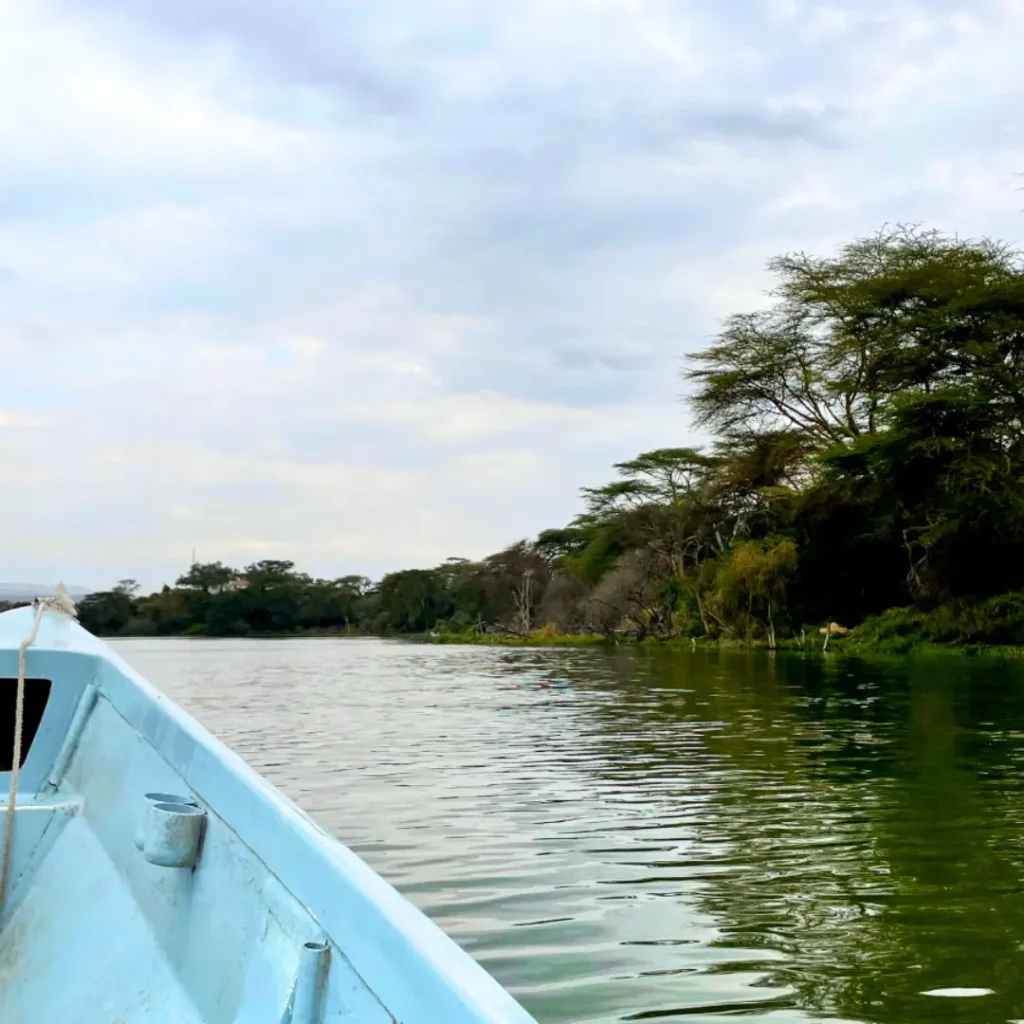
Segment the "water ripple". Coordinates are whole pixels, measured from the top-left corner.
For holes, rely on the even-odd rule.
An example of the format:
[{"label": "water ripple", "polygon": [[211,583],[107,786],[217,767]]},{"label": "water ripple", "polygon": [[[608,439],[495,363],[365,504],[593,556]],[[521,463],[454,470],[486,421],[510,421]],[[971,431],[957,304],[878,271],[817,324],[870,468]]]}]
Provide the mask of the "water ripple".
[{"label": "water ripple", "polygon": [[[1024,1018],[1024,669],[1014,665],[878,663],[738,655],[428,647],[378,641],[132,641],[118,642],[123,654],[426,911],[519,997],[544,1024],[609,1024],[613,1021],[724,1021],[739,1016],[786,1024],[809,1021],[992,1021]],[[985,999],[934,997],[985,989]]]}]

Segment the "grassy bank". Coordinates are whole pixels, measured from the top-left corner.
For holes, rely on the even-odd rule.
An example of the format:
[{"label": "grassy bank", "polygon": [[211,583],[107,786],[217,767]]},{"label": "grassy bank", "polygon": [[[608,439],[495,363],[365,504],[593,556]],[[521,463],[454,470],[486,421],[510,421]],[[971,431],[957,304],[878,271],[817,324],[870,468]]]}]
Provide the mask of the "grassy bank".
[{"label": "grassy bank", "polygon": [[[781,639],[774,650],[807,654],[844,654],[862,656],[883,655],[1024,658],[1024,645],[982,642],[955,638],[936,640],[919,631],[892,632],[879,629],[877,622],[870,622],[842,637],[831,637],[826,649],[821,634],[808,631],[803,642],[798,637]],[[424,635],[416,638],[432,644],[543,648],[548,647],[570,648],[624,646],[653,647],[683,651],[702,650],[768,650],[765,641],[722,638],[674,638],[663,640],[649,638],[642,640],[598,634],[565,634],[544,630],[536,630],[525,636],[498,633],[454,632]]]},{"label": "grassy bank", "polygon": [[613,636],[601,634],[566,634],[547,629],[537,629],[524,636],[500,633],[482,633],[471,631],[431,633],[423,636],[425,641],[436,644],[468,644],[484,646],[535,647],[580,647],[613,646],[622,641]]},{"label": "grassy bank", "polygon": [[[949,600],[926,609],[900,606],[868,618],[840,636],[831,637],[827,648],[830,652],[863,655],[934,655],[1024,657],[1024,591],[1014,591],[979,601]],[[442,625],[427,631],[310,625],[304,628],[272,630],[250,628],[242,618],[228,623],[231,628],[214,633],[207,623],[192,622],[186,629],[154,633],[152,624],[137,616],[125,624],[117,636],[234,636],[240,638],[342,638],[379,637],[431,643],[490,646],[579,648],[627,645],[647,645],[685,650],[767,649],[765,630],[752,626],[747,634],[706,637],[677,636],[669,639],[640,639],[615,633],[562,632],[551,622],[524,635],[509,631],[448,630]],[[805,623],[802,629],[789,624],[775,649],[807,653],[823,651],[822,623]],[[110,630],[96,630],[110,637]]]},{"label": "grassy bank", "polygon": [[[410,634],[376,634],[337,630],[309,630],[293,632],[272,632],[230,636],[216,636],[190,631],[177,634],[162,634],[161,639],[239,639],[254,640],[351,639],[383,639],[444,645],[462,645],[527,648],[591,648],[625,646],[671,649],[682,651],[769,650],[765,641],[681,637],[662,640],[651,638],[640,640],[634,638],[599,634],[568,634],[540,629],[523,636],[499,633],[479,633],[472,631]],[[1024,658],[1024,645],[987,643],[950,640],[939,642],[917,634],[885,635],[876,630],[871,622],[843,637],[833,637],[824,651],[822,636],[808,632],[804,642],[792,637],[779,640],[775,650],[803,654],[844,654],[856,656],[926,656]],[[153,639],[154,634],[106,634],[105,639]]]}]

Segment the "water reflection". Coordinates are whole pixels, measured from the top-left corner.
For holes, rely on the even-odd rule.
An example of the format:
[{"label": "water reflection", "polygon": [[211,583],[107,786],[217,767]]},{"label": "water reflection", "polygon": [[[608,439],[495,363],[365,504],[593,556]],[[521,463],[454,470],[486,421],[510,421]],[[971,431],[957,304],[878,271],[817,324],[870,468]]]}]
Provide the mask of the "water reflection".
[{"label": "water reflection", "polygon": [[[739,1014],[777,1021],[1001,1021],[1024,1017],[1024,985],[1016,971],[1024,941],[1022,739],[1024,735],[1024,666],[957,660],[927,663],[826,661],[781,656],[653,651],[539,651],[420,647],[374,642],[125,642],[122,652],[408,894],[502,980],[542,1021],[719,1020]],[[950,988],[992,989],[976,999],[922,994]]]}]

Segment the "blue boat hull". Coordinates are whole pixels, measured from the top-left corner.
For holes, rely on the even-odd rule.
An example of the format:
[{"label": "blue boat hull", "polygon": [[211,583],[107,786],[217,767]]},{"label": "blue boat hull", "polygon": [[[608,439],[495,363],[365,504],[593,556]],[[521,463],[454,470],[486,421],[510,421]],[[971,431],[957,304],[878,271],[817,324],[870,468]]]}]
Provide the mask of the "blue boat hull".
[{"label": "blue boat hull", "polygon": [[[8,884],[0,919],[0,1022],[132,1023],[150,1021],[214,1024],[388,1024],[529,1024],[533,1019],[479,965],[368,867],[169,700],[133,672],[111,649],[59,613],[47,611],[27,660],[28,690],[40,708],[20,771]],[[0,686],[13,691],[18,646],[32,627],[30,608],[0,614]],[[0,787],[7,791],[11,773],[0,771]],[[0,745],[9,743],[10,731],[0,730]]]}]

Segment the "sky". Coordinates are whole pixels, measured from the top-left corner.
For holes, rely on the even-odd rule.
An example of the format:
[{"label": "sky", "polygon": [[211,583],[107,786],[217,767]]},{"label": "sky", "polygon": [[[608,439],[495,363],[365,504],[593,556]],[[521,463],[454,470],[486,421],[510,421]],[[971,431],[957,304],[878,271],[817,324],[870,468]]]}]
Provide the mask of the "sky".
[{"label": "sky", "polygon": [[794,249],[823,253],[886,224],[909,223],[1018,242],[1024,230],[1022,96],[1024,7],[1018,0],[853,0],[836,3],[777,0],[17,0],[0,8],[0,346],[0,579],[103,587],[132,576],[149,589],[174,580],[195,556],[236,565],[281,557],[316,575],[369,574],[486,554],[577,514],[580,487],[602,484],[637,451],[700,441],[687,416],[679,373],[687,354],[709,344],[724,317],[766,304],[768,258]]}]

